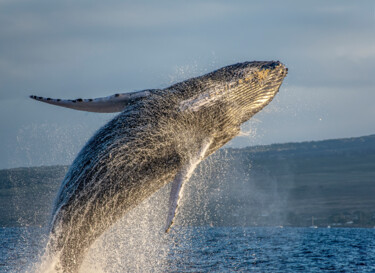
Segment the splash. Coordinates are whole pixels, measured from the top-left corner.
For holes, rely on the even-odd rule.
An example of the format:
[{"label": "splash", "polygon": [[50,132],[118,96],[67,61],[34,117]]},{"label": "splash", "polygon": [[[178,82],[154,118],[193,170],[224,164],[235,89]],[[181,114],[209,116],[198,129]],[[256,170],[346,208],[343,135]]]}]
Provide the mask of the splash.
[{"label": "splash", "polygon": [[[118,272],[166,272],[171,266],[168,260],[171,247],[174,243],[174,233],[165,234],[165,219],[168,209],[168,196],[170,191],[171,185],[167,185],[130,212],[117,223],[107,230],[91,247],[82,263],[79,272],[105,273]],[[58,255],[54,254],[44,253],[39,259],[39,261],[31,266],[25,273],[56,273],[60,267],[60,259]]]},{"label": "splash", "polygon": [[167,203],[170,187],[167,186],[155,194],[139,206],[128,213],[126,217],[121,220],[103,234],[93,245],[87,255],[82,265],[81,272],[165,272],[169,266],[166,263],[169,252],[169,246],[171,237],[165,233],[164,227],[167,208]]}]

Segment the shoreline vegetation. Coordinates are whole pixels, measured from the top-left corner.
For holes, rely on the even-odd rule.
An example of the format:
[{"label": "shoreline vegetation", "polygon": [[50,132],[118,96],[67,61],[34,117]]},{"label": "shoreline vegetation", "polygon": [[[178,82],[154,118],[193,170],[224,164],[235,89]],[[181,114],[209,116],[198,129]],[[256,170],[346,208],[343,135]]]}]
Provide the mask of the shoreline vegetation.
[{"label": "shoreline vegetation", "polygon": [[[307,227],[311,226],[324,227],[360,227],[371,228],[375,227],[375,135],[361,137],[319,141],[258,146],[237,149],[231,148],[221,149],[200,164],[186,188],[185,199],[180,209],[179,225],[214,226],[280,226]],[[43,226],[48,224],[53,201],[63,178],[69,166],[43,166],[41,167],[20,168],[0,170],[0,227]]]}]

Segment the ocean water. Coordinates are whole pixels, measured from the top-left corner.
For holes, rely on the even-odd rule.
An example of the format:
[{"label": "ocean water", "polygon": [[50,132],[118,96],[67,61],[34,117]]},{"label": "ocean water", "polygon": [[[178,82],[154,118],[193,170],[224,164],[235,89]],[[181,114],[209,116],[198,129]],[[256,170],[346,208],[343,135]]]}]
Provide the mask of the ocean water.
[{"label": "ocean water", "polygon": [[[131,247],[126,240],[116,239],[117,246],[110,240],[103,246],[97,250],[101,258],[107,260],[99,266],[95,265],[90,268],[86,265],[97,259],[94,255],[82,268],[81,272],[208,272],[375,272],[375,229],[333,228],[323,228],[313,229],[309,228],[233,227],[175,227],[170,234],[164,235],[153,234],[156,236],[164,236],[163,240],[151,241],[147,237],[141,246],[138,242]],[[46,228],[28,227],[21,228],[0,228],[0,272],[32,272],[45,243],[46,237]],[[142,257],[131,249],[135,247],[155,251],[146,253],[143,260],[134,258],[128,259],[130,254]],[[113,254],[103,258],[108,251]],[[119,245],[123,245],[123,251]]]}]

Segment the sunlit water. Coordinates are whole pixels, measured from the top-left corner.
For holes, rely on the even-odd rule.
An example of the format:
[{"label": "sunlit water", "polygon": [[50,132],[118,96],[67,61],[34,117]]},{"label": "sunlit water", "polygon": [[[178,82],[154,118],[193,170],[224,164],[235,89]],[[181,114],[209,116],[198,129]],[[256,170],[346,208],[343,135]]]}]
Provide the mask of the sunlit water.
[{"label": "sunlit water", "polygon": [[[320,272],[324,271],[339,272],[375,272],[375,229],[351,229],[269,228],[237,227],[175,227],[170,234],[166,235],[151,229],[151,233],[142,238],[135,237],[131,240],[129,236],[124,236],[117,230],[97,244],[82,266],[81,272],[248,272]],[[44,228],[27,227],[23,228],[0,228],[1,247],[0,251],[0,272],[16,272],[25,271],[36,260],[43,244]]]}]

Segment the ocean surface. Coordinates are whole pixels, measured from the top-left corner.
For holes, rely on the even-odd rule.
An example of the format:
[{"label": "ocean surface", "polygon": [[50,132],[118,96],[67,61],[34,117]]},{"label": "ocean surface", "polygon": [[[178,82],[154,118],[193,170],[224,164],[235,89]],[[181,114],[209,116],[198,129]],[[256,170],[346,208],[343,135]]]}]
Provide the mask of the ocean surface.
[{"label": "ocean surface", "polygon": [[[101,257],[115,248],[114,254],[107,257],[101,268],[97,266],[82,267],[82,272],[209,272],[375,272],[375,229],[335,228],[315,228],[227,227],[175,227],[173,231],[162,240],[144,241],[147,251],[154,250],[145,254],[143,261],[136,258],[127,259],[127,252],[134,255],[133,246],[127,246],[127,241],[115,240],[117,244],[123,245],[124,251],[119,247],[108,243],[98,251]],[[21,228],[0,228],[0,272],[33,272],[36,263],[45,243],[46,228],[30,227]],[[142,244],[136,243],[136,247],[143,248]],[[98,260],[94,257],[91,261]]]}]

